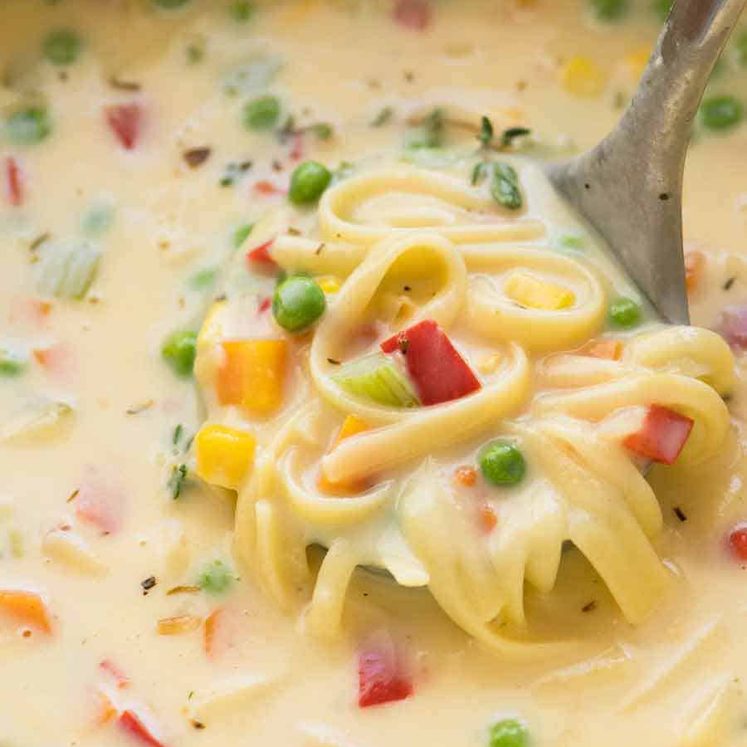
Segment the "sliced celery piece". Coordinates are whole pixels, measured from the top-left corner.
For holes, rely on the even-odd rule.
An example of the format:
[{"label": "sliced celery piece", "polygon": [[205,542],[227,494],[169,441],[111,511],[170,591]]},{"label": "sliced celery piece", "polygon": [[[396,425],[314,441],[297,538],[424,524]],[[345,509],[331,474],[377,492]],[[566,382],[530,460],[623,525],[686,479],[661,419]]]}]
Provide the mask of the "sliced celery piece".
[{"label": "sliced celery piece", "polygon": [[395,362],[382,354],[374,354],[345,364],[333,378],[335,382],[349,393],[379,404],[395,407],[414,407],[419,405],[418,399],[406,374],[400,370]]},{"label": "sliced celery piece", "polygon": [[43,294],[72,299],[83,299],[95,277],[101,253],[90,244],[85,242],[68,242],[51,245],[44,253],[42,258],[38,280],[38,288]]}]

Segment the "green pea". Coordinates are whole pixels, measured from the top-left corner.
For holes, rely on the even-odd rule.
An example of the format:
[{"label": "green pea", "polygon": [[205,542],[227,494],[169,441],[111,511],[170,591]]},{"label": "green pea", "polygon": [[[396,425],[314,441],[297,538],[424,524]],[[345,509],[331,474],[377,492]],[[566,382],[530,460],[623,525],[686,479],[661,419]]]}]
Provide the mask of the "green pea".
[{"label": "green pea", "polygon": [[624,16],[628,9],[628,4],[627,0],[590,0],[591,10],[593,14],[598,20],[607,21],[614,21]]},{"label": "green pea", "polygon": [[652,10],[662,22],[665,21],[671,9],[674,0],[653,0],[652,5]]},{"label": "green pea", "polygon": [[478,458],[480,469],[485,479],[491,484],[503,486],[516,485],[522,480],[526,472],[526,463],[522,454],[518,447],[512,442],[500,439],[491,442],[482,449]]},{"label": "green pea", "polygon": [[234,580],[233,572],[226,564],[219,560],[216,560],[204,567],[199,576],[197,585],[205,591],[212,594],[219,594],[225,592],[230,586]]},{"label": "green pea", "polygon": [[325,294],[316,282],[309,277],[301,275],[291,275],[278,284],[273,297],[272,308],[274,317],[277,323],[284,329],[291,332],[301,331],[313,324],[324,312],[326,307]]},{"label": "green pea", "polygon": [[72,64],[78,58],[82,44],[79,35],[74,31],[67,29],[53,31],[48,34],[43,43],[43,53],[46,59],[54,65],[63,66]]},{"label": "green pea", "polygon": [[306,161],[298,166],[294,171],[291,178],[289,194],[289,198],[295,205],[305,205],[314,203],[318,200],[329,184],[332,178],[331,172],[323,165],[315,161]]},{"label": "green pea", "polygon": [[196,352],[196,332],[188,330],[178,330],[169,335],[164,342],[161,349],[162,356],[167,363],[171,366],[175,373],[181,376],[186,377],[192,374]]},{"label": "green pea", "polygon": [[711,97],[703,101],[699,110],[699,116],[702,123],[706,128],[713,130],[728,130],[740,123],[743,117],[743,105],[736,97],[729,95],[720,95]]},{"label": "green pea", "polygon": [[243,124],[247,129],[256,130],[267,130],[276,126],[279,120],[281,107],[279,99],[271,95],[266,95],[247,102],[243,109]]},{"label": "green pea", "polygon": [[152,4],[159,8],[168,9],[175,9],[180,7],[186,4],[190,0],[151,0]]},{"label": "green pea", "polygon": [[610,323],[615,326],[626,329],[632,328],[640,323],[641,319],[641,307],[639,303],[632,299],[627,297],[620,297],[611,302],[608,309],[608,318]]},{"label": "green pea", "polygon": [[26,366],[26,359],[16,352],[5,348],[0,348],[0,376],[11,377],[20,375],[24,370]]},{"label": "green pea", "polygon": [[526,726],[516,719],[504,719],[497,722],[491,726],[489,733],[488,747],[528,747],[529,743],[529,734]]},{"label": "green pea", "polygon": [[238,22],[246,22],[250,20],[254,13],[255,9],[254,3],[249,0],[234,0],[229,7],[229,13],[234,20]]},{"label": "green pea", "polygon": [[21,145],[34,144],[42,141],[52,132],[52,126],[47,109],[40,106],[31,106],[14,112],[6,119],[6,134],[13,143]]}]

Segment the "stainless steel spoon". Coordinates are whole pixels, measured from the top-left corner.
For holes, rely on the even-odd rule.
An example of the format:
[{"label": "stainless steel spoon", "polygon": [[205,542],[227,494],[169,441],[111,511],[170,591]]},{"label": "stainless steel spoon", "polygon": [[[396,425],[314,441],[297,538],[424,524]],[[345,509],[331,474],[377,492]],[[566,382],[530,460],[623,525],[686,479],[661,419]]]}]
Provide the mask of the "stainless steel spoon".
[{"label": "stainless steel spoon", "polygon": [[615,129],[592,150],[569,161],[547,167],[550,179],[571,204],[602,234],[629,274],[659,314],[672,323],[689,323],[683,258],[681,200],[683,170],[694,117],[710,74],[747,0],[676,0],[633,99]]}]

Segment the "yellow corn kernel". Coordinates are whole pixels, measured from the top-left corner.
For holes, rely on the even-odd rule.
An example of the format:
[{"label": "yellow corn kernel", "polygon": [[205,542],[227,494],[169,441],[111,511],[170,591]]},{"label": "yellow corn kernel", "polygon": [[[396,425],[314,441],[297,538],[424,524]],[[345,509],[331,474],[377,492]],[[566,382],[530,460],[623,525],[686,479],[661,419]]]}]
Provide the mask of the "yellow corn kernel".
[{"label": "yellow corn kernel", "polygon": [[197,474],[206,482],[230,489],[238,489],[254,463],[255,439],[252,434],[226,426],[215,424],[209,424],[202,427],[195,438],[196,464]]},{"label": "yellow corn kernel", "polygon": [[575,294],[567,288],[538,278],[530,274],[520,271],[511,274],[504,283],[504,290],[507,296],[520,305],[527,308],[552,311],[565,309],[573,306],[575,299]]},{"label": "yellow corn kernel", "polygon": [[340,291],[341,285],[341,281],[335,276],[328,275],[317,278],[316,281],[325,294],[334,294]]},{"label": "yellow corn kernel", "polygon": [[282,405],[288,343],[283,339],[228,340],[222,343],[223,361],[217,372],[216,383],[216,391],[221,405],[240,405],[248,414],[261,417],[269,415]]},{"label": "yellow corn kernel", "polygon": [[[330,451],[337,447],[342,441],[370,429],[370,426],[366,422],[354,415],[347,415],[331,447]],[[336,483],[331,481],[327,478],[322,470],[319,475],[317,483],[319,489],[323,492],[333,494],[348,494],[352,492],[357,492],[363,487],[359,485],[348,485],[341,483]]]},{"label": "yellow corn kernel", "polygon": [[628,74],[633,82],[637,82],[640,78],[648,62],[651,52],[650,48],[642,47],[624,56],[624,61]]},{"label": "yellow corn kernel", "polygon": [[565,90],[574,95],[584,97],[593,97],[599,95],[604,88],[606,81],[604,72],[594,61],[587,57],[575,56],[564,65],[561,71],[561,83]]},{"label": "yellow corn kernel", "polygon": [[192,615],[182,615],[173,617],[159,619],[156,624],[157,634],[167,636],[184,634],[198,629],[202,624],[202,618]]}]

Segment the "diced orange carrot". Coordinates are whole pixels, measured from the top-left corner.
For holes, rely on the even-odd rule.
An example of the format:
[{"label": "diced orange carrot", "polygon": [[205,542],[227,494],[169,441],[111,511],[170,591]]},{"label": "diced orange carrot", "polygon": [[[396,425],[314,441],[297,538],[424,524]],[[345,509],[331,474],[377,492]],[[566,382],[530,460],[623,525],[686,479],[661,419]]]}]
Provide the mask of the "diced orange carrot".
[{"label": "diced orange carrot", "polygon": [[702,276],[705,264],[705,257],[703,253],[699,251],[690,251],[685,254],[686,288],[690,294],[697,289]]},{"label": "diced orange carrot", "polygon": [[220,620],[222,613],[222,608],[219,607],[212,611],[205,620],[203,626],[203,647],[207,656],[211,658],[215,655],[216,651],[217,632],[220,625]]},{"label": "diced orange carrot", "polygon": [[219,401],[224,405],[239,405],[252,416],[266,416],[278,409],[282,403],[288,344],[284,339],[227,340],[222,343],[224,358],[216,378],[216,389]]},{"label": "diced orange carrot", "polygon": [[456,468],[454,475],[454,480],[456,484],[462,487],[472,487],[476,484],[477,478],[477,472],[474,467],[464,465]]},{"label": "diced orange carrot", "polygon": [[[337,447],[342,441],[370,429],[370,426],[366,422],[354,415],[347,415],[331,447],[330,451]],[[363,488],[363,485],[349,485],[331,482],[321,470],[317,482],[318,489],[325,493],[340,495],[348,494],[352,492],[357,492]]]},{"label": "diced orange carrot", "polygon": [[173,617],[159,619],[157,622],[157,632],[161,635],[178,635],[190,632],[199,628],[202,622],[201,618],[193,615],[182,615]]},{"label": "diced orange carrot", "polygon": [[479,515],[480,525],[482,529],[486,534],[492,532],[497,525],[498,519],[496,512],[490,504],[484,503],[479,510]]},{"label": "diced orange carrot", "polygon": [[100,727],[106,725],[115,719],[118,714],[118,710],[109,697],[101,688],[96,691],[97,704],[96,702],[96,713],[93,720],[93,726]]},{"label": "diced orange carrot", "polygon": [[600,359],[617,360],[621,358],[623,348],[623,344],[621,340],[602,339],[598,340],[592,340],[579,350],[579,354]]},{"label": "diced orange carrot", "polygon": [[6,589],[0,591],[0,614],[4,614],[24,624],[32,626],[45,633],[51,634],[52,630],[49,612],[46,604],[39,593],[21,590]]}]

